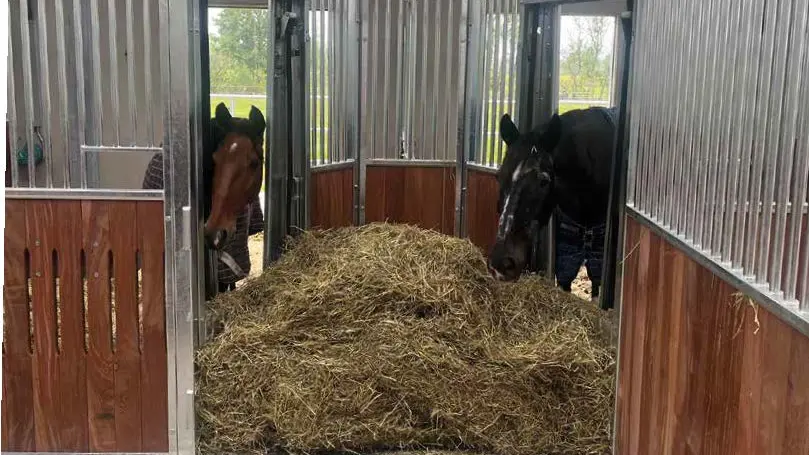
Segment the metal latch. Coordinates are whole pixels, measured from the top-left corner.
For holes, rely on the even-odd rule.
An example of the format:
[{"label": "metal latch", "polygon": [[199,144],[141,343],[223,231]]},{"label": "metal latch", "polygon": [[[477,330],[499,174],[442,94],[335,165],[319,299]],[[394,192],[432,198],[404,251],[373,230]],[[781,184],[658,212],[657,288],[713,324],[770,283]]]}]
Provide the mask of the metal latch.
[{"label": "metal latch", "polygon": [[297,13],[291,12],[284,12],[280,19],[281,24],[280,25],[280,37],[285,36],[290,20],[297,20],[298,16]]}]

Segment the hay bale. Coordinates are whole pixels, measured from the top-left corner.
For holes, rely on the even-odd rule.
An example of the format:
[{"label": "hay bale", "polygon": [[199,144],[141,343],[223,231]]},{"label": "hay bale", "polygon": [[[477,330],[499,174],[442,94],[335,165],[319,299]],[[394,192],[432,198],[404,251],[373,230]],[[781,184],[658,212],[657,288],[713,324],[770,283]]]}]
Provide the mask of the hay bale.
[{"label": "hay bale", "polygon": [[615,351],[602,334],[607,316],[593,305],[556,289],[537,277],[503,285],[490,278],[481,252],[468,241],[404,225],[372,224],[367,226],[301,234],[274,266],[236,291],[218,296],[210,308],[211,323],[220,327],[217,336],[197,352],[198,418],[201,451],[208,453],[262,453],[271,448],[306,453],[337,450],[369,451],[402,448],[467,449],[512,455],[546,453],[608,454],[614,391]]}]

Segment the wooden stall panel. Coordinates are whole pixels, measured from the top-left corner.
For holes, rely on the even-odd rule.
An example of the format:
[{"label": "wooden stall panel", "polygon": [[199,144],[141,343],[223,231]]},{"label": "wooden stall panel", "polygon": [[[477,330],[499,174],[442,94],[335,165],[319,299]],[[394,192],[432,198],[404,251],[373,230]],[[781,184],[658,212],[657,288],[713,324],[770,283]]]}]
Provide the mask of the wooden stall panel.
[{"label": "wooden stall panel", "polygon": [[495,174],[470,168],[467,179],[466,220],[466,231],[468,238],[487,255],[491,249],[495,240],[498,219],[497,208],[499,189]]},{"label": "wooden stall panel", "polygon": [[447,234],[453,234],[455,215],[455,168],[443,167],[386,166],[368,166],[366,176],[366,195],[365,208],[366,222],[377,222],[408,223]]},{"label": "wooden stall panel", "polygon": [[631,252],[624,262],[621,357],[619,365],[617,451],[628,454],[699,454],[724,455],[762,454],[805,455],[809,452],[809,371],[807,365],[809,339],[782,322],[778,317],[738,296],[733,288],[670,244],[628,217],[625,250]]},{"label": "wooden stall panel", "polygon": [[[3,349],[3,365],[2,446],[5,451],[108,452],[166,451],[168,447],[165,306],[164,294],[162,201],[7,200],[4,306],[7,328]],[[143,281],[138,272],[139,257],[146,268]]]},{"label": "wooden stall panel", "polygon": [[26,205],[24,201],[7,200],[5,209],[4,282],[3,293],[4,329],[2,368],[3,377],[2,386],[2,449],[9,451],[32,451],[36,449],[34,430],[34,396],[32,344],[29,316],[29,290],[27,284],[30,273],[29,254],[27,248]]},{"label": "wooden stall panel", "polygon": [[354,196],[353,183],[354,170],[350,168],[317,171],[313,171],[311,175],[311,193],[310,218],[312,227],[325,229],[337,227],[350,226],[354,224]]}]

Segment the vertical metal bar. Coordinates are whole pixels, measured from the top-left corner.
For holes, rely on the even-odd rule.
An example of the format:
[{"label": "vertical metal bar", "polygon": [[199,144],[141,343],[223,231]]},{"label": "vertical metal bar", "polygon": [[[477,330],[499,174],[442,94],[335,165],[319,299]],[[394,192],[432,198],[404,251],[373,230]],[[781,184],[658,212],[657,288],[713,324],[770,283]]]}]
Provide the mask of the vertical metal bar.
[{"label": "vertical metal bar", "polygon": [[427,85],[428,63],[427,55],[429,38],[429,0],[421,0],[422,13],[421,17],[418,21],[422,35],[421,45],[413,49],[414,55],[419,55],[421,65],[420,82],[419,89],[414,92],[419,102],[420,122],[420,128],[419,128],[421,140],[418,149],[418,158],[423,159],[429,159],[431,155],[428,151],[427,142],[428,144],[428,110]]},{"label": "vertical metal bar", "polygon": [[[659,103],[655,103],[649,100],[648,111],[647,137],[646,140],[647,154],[646,167],[646,190],[647,196],[645,200],[645,208],[647,212],[651,217],[656,218],[659,205],[658,199],[659,191],[659,179],[660,155],[657,142],[659,135],[659,127],[657,113],[660,108]],[[657,67],[659,60],[661,43],[662,39],[658,35],[658,38],[653,40],[651,47],[653,54],[650,56],[648,69],[650,78],[657,78]],[[661,23],[660,18],[661,14],[649,14],[649,20],[653,23],[658,34],[663,30],[665,23]]]},{"label": "vertical metal bar", "polygon": [[[502,25],[502,29],[498,46],[501,48],[499,65],[500,69],[500,73],[499,88],[497,92],[497,117],[502,116],[505,112],[507,103],[505,99],[505,92],[507,73],[506,71],[510,66],[507,61],[512,58],[509,52],[508,34],[507,32],[509,25],[507,4],[509,0],[501,0],[500,9],[500,17]],[[502,163],[504,151],[504,144],[502,140],[497,141],[498,147],[497,151],[498,157],[498,164]]]},{"label": "vertical metal bar", "polygon": [[714,74],[711,70],[717,52],[716,45],[716,36],[718,32],[718,27],[708,27],[712,18],[716,17],[715,13],[717,4],[723,0],[712,0],[703,10],[703,21],[701,27],[708,29],[705,38],[705,50],[700,67],[701,76],[697,95],[701,101],[697,116],[696,145],[698,149],[697,160],[698,164],[697,171],[697,178],[695,185],[698,189],[696,193],[696,209],[694,218],[694,235],[693,242],[697,248],[702,248],[704,244],[704,230],[705,209],[708,204],[707,188],[708,184],[708,169],[709,165],[707,145],[711,115],[712,99],[711,92]]},{"label": "vertical metal bar", "polygon": [[307,102],[309,106],[309,139],[311,152],[310,159],[314,165],[318,165],[317,132],[316,110],[317,104],[316,97],[318,93],[316,89],[317,55],[315,51],[316,41],[316,30],[315,26],[316,8],[316,0],[311,0],[309,9],[307,12],[306,19],[308,26],[309,42],[308,42],[310,65],[308,69],[309,98]]},{"label": "vertical metal bar", "polygon": [[[77,113],[76,117],[79,146],[86,144],[85,136],[86,132],[85,130],[86,114],[84,57],[83,26],[81,1],[73,1],[74,42],[76,79]],[[84,160],[84,154],[77,150],[73,152],[79,154],[79,162],[80,184],[81,188],[87,188],[87,173],[86,164]]]},{"label": "vertical metal bar", "polygon": [[[775,201],[775,194],[776,180],[779,176],[777,172],[777,161],[790,161],[786,176],[781,173],[780,177],[784,182],[791,166],[791,156],[785,157],[784,153],[788,150],[790,154],[793,148],[792,143],[787,147],[778,147],[779,139],[779,130],[784,126],[782,120],[782,108],[784,97],[790,27],[786,25],[791,23],[792,1],[782,0],[779,3],[778,13],[773,24],[775,31],[773,43],[775,50],[772,86],[772,96],[770,100],[770,113],[767,119],[767,126],[764,150],[770,151],[765,156],[765,172],[763,182],[762,221],[762,227],[759,238],[759,244],[760,254],[758,260],[757,283],[763,284],[773,277],[770,272],[770,260],[781,262],[782,254],[777,250],[771,252],[771,245],[773,225],[773,205]],[[778,283],[769,282],[770,289],[780,289],[781,268],[778,264]],[[783,233],[779,239],[777,231],[774,239],[783,241]],[[786,211],[786,202],[782,209]]]},{"label": "vertical metal bar", "polygon": [[[698,68],[703,48],[702,30],[700,29],[702,13],[699,0],[689,0],[685,8],[690,17],[686,20],[695,25],[689,28],[690,40],[689,52],[685,76],[684,109],[682,126],[683,136],[684,171],[686,184],[683,189],[681,198],[684,202],[681,212],[680,233],[684,238],[693,239],[693,228],[695,192],[695,187],[698,155],[696,149],[695,139],[697,100],[696,94],[698,85]],[[640,22],[639,27],[645,28],[644,24]]]},{"label": "vertical metal bar", "polygon": [[366,130],[373,130],[369,122],[369,104],[373,87],[373,82],[369,65],[370,55],[369,31],[370,13],[370,2],[358,0],[356,6],[360,20],[360,32],[361,36],[359,62],[360,76],[360,81],[369,81],[365,84],[359,83],[360,95],[358,105],[359,114],[360,152],[357,158],[358,164],[358,203],[359,207],[358,216],[358,224],[365,224],[365,211],[367,159],[370,155],[369,150],[372,143],[372,137]]},{"label": "vertical metal bar", "polygon": [[[659,80],[663,81],[662,96],[667,102],[659,103],[658,118],[658,152],[660,157],[659,166],[660,170],[659,187],[660,191],[658,200],[660,204],[657,208],[658,218],[663,226],[669,227],[671,223],[670,209],[673,204],[673,198],[671,193],[673,172],[676,166],[670,141],[672,134],[671,127],[673,123],[670,119],[670,112],[675,102],[669,101],[674,99],[672,81],[673,71],[666,69],[672,65],[672,54],[677,45],[675,41],[675,21],[666,21],[660,41],[661,51],[658,55],[657,73]],[[676,17],[674,14],[675,2],[665,2],[660,14],[665,17]]]},{"label": "vertical metal bar", "polygon": [[320,154],[320,162],[325,163],[329,162],[332,150],[328,150],[328,137],[325,111],[328,105],[326,96],[330,95],[330,87],[326,87],[326,77],[328,70],[326,59],[327,51],[326,45],[328,45],[325,32],[326,0],[320,0],[318,15],[318,29],[319,65],[319,109],[320,115],[319,136],[321,148]]},{"label": "vertical metal bar", "polygon": [[[809,310],[809,296],[807,292],[809,284],[809,251],[806,244],[809,235],[803,228],[803,221],[809,214],[804,214],[804,206],[807,201],[807,187],[809,183],[806,178],[809,174],[809,141],[805,140],[809,137],[809,84],[801,82],[797,108],[798,113],[797,122],[800,129],[798,137],[803,139],[795,142],[797,161],[792,172],[792,215],[789,228],[789,244],[787,248],[787,265],[785,291],[785,300],[790,301],[800,295],[801,309]],[[804,52],[801,74],[809,76],[809,40],[803,40]],[[800,278],[803,288],[799,291],[797,287],[799,270],[803,271]],[[805,244],[801,251],[801,242]]]},{"label": "vertical metal bar", "polygon": [[[493,74],[491,88],[487,87],[487,90],[490,95],[492,102],[490,127],[496,130],[499,124],[500,107],[499,92],[502,77],[501,70],[503,58],[503,50],[502,41],[504,25],[502,19],[502,0],[494,0],[493,9],[493,32],[492,36],[494,39],[492,66]],[[493,163],[498,165],[501,163],[502,141],[499,136],[495,136],[495,141],[492,146]]]},{"label": "vertical metal bar", "polygon": [[[46,175],[46,185],[49,189],[53,187],[53,153],[50,127],[51,111],[52,104],[51,100],[50,79],[51,75],[49,63],[49,44],[47,31],[48,27],[45,1],[37,1],[37,19],[38,43],[39,47],[37,50],[39,58],[39,77],[41,100],[40,125],[42,136],[42,148],[45,165]],[[35,148],[33,144],[29,144],[28,150],[29,156],[29,161],[35,156],[34,152]]]},{"label": "vertical metal bar", "polygon": [[[675,96],[681,100],[675,103],[674,122],[673,126],[675,133],[672,147],[677,158],[677,164],[675,164],[675,186],[673,196],[676,200],[673,208],[671,224],[672,230],[676,233],[682,233],[684,226],[684,212],[689,206],[685,194],[689,185],[687,151],[685,146],[685,128],[683,123],[685,119],[687,110],[686,103],[688,98],[681,95],[687,93],[688,78],[686,72],[690,67],[691,52],[693,44],[691,29],[686,27],[684,23],[678,23],[679,34],[677,60],[675,64],[677,68],[677,73],[675,89]],[[686,18],[692,9],[687,1],[679,3],[678,17]]]},{"label": "vertical metal bar", "polygon": [[346,116],[345,101],[346,97],[345,80],[345,31],[346,29],[344,21],[345,10],[344,6],[345,0],[335,0],[335,10],[332,16],[335,32],[334,54],[335,54],[334,66],[335,70],[335,92],[336,90],[334,116],[336,119],[336,128],[335,135],[340,161],[347,161],[347,151],[345,131]]},{"label": "vertical metal bar", "polygon": [[120,106],[118,82],[120,73],[118,64],[117,25],[116,8],[117,0],[109,0],[108,5],[108,30],[109,46],[110,68],[110,74],[108,78],[110,85],[110,92],[112,104],[112,113],[114,125],[114,145],[120,145]]},{"label": "vertical metal bar", "polygon": [[[771,272],[769,278],[770,290],[774,292],[784,292],[791,295],[795,292],[788,287],[782,281],[784,251],[786,247],[787,209],[790,198],[790,180],[806,180],[806,174],[794,174],[793,164],[795,160],[796,134],[801,86],[806,84],[805,76],[801,73],[806,46],[807,22],[807,11],[809,7],[809,0],[793,0],[794,12],[786,43],[782,42],[784,46],[788,43],[788,49],[783,68],[786,77],[783,99],[785,103],[778,147],[782,154],[779,158],[778,180],[776,196],[776,218],[772,243],[773,248]],[[792,218],[800,220],[802,216],[803,199],[792,198]],[[788,279],[796,265],[795,251],[787,250],[786,273]],[[804,135],[804,142],[809,139]]]},{"label": "vertical metal bar", "polygon": [[[681,153],[677,146],[680,132],[677,128],[677,116],[679,103],[675,100],[679,99],[679,83],[678,72],[673,69],[682,67],[681,57],[684,49],[682,31],[679,21],[672,21],[669,49],[668,64],[673,67],[668,73],[668,89],[665,126],[668,133],[664,139],[669,159],[669,169],[665,223],[670,229],[675,230],[676,222],[675,212],[680,203],[679,199],[675,196],[677,189],[681,187]],[[681,17],[682,3],[671,2],[670,17]],[[618,35],[618,29],[614,33]]]},{"label": "vertical metal bar", "polygon": [[[277,196],[274,191],[276,169],[279,164],[275,162],[278,155],[275,145],[279,136],[283,136],[284,133],[276,128],[279,123],[276,112],[280,112],[283,108],[276,101],[285,104],[285,100],[276,97],[276,90],[280,79],[276,68],[281,62],[277,61],[280,56],[277,34],[277,26],[278,12],[281,8],[277,0],[267,0],[267,16],[268,20],[267,33],[267,67],[265,116],[266,114],[266,148],[267,154],[264,164],[264,236],[262,264],[264,269],[268,268],[273,258],[279,221],[283,221],[275,214],[280,210],[277,206]],[[311,13],[307,16],[310,21],[313,16]]]},{"label": "vertical metal bar", "polygon": [[146,0],[142,2],[143,4],[143,30],[144,34],[143,47],[144,81],[144,89],[147,102],[145,103],[144,116],[147,120],[147,125],[148,145],[154,145],[155,134],[154,131],[154,121],[152,120],[153,112],[153,104],[152,83],[153,79],[152,72],[152,57],[151,53],[152,33],[152,25],[150,5],[153,1]]},{"label": "vertical metal bar", "polygon": [[[629,109],[633,110],[633,114],[629,119],[629,138],[627,176],[627,188],[626,192],[627,204],[637,208],[637,180],[639,176],[640,161],[642,154],[639,148],[639,122],[641,114],[642,98],[641,82],[640,77],[636,76],[631,78],[629,98]],[[634,37],[631,49],[626,58],[631,58],[631,75],[638,75],[639,62],[643,59],[645,51],[645,41],[642,34],[644,24],[642,20],[642,5],[638,4],[635,8],[630,19],[632,23]]]},{"label": "vertical metal bar", "polygon": [[[649,91],[650,77],[647,75],[639,79],[638,89],[641,94],[638,110],[638,174],[637,181],[636,202],[638,209],[648,214],[648,202],[650,198],[649,164],[652,160],[652,152],[649,145],[651,124],[650,95]],[[641,68],[645,70],[651,66],[654,42],[650,37],[650,30],[655,27],[651,13],[652,6],[645,3],[638,21],[641,25],[639,29],[640,37],[639,41],[643,47]]]},{"label": "vertical metal bar", "polygon": [[[704,163],[703,168],[703,178],[704,186],[701,193],[700,228],[699,245],[706,253],[710,254],[714,203],[717,164],[715,160],[715,153],[716,121],[718,117],[717,106],[722,100],[716,100],[718,88],[724,78],[718,78],[713,75],[720,74],[719,63],[720,55],[725,53],[720,41],[723,37],[723,28],[724,20],[720,20],[718,24],[713,25],[709,45],[711,56],[706,76],[707,92],[702,94],[705,103],[706,115],[703,119],[702,142]],[[722,6],[727,6],[727,2],[720,0],[715,0],[712,5],[711,18],[726,18]]]},{"label": "vertical metal bar", "polygon": [[397,0],[397,13],[396,17],[397,29],[396,43],[397,49],[396,56],[395,87],[395,105],[393,113],[394,119],[394,144],[393,148],[396,153],[396,158],[403,158],[401,155],[401,140],[404,129],[402,110],[403,84],[403,73],[406,67],[405,64],[406,60],[403,54],[404,45],[403,42],[405,30],[404,31],[405,11],[405,0]]},{"label": "vertical metal bar", "polygon": [[[742,126],[744,115],[735,115],[732,120],[728,122],[728,153],[727,157],[729,166],[724,205],[721,236],[721,261],[727,264],[732,268],[734,226],[737,212],[744,209],[736,201],[739,185],[739,180],[741,153],[741,137],[744,133]],[[737,9],[735,20],[737,24],[733,36],[736,41],[734,48],[733,69],[733,88],[729,96],[732,101],[730,112],[742,112],[744,108],[745,89],[747,85],[747,73],[749,65],[748,57],[750,42],[750,2],[742,2],[741,7]]]},{"label": "vertical metal bar", "polygon": [[8,140],[11,148],[6,152],[10,154],[8,163],[11,169],[12,181],[12,187],[19,187],[19,165],[17,159],[17,137],[18,133],[17,116],[18,112],[16,99],[15,72],[14,48],[13,15],[9,4],[8,27],[9,32],[8,45],[7,73],[8,97],[8,107],[9,129],[8,133],[10,136]]},{"label": "vertical metal bar", "polygon": [[[441,31],[445,26],[441,21],[441,2],[431,2],[435,7],[435,11],[433,15],[434,22],[431,27],[427,28],[432,30],[432,44],[430,47],[423,49],[425,62],[430,62],[429,50],[433,50],[433,55],[432,64],[428,65],[431,72],[430,91],[427,93],[425,85],[425,94],[429,93],[430,106],[429,127],[430,125],[429,141],[432,159],[446,159],[446,150],[438,150],[438,140],[439,132],[438,125],[440,113],[442,105],[446,105],[446,93],[441,93],[438,86],[440,70],[440,61],[442,40]],[[429,23],[425,16],[425,24]],[[448,53],[446,55],[452,55]]]},{"label": "vertical metal bar", "polygon": [[62,133],[65,138],[63,152],[63,188],[70,188],[70,160],[71,148],[68,142],[70,113],[68,97],[67,72],[67,65],[64,6],[62,1],[58,1],[54,3],[55,9],[56,40],[57,52],[57,83],[59,94],[59,101],[61,109]]},{"label": "vertical metal bar", "polygon": [[[509,15],[511,23],[511,34],[509,38],[511,45],[511,58],[509,64],[509,70],[510,80],[508,86],[509,110],[512,114],[516,114],[518,100],[516,95],[517,87],[517,63],[519,55],[519,48],[518,44],[521,33],[521,28],[519,12],[519,2],[512,1]],[[517,118],[516,122],[520,121]]]},{"label": "vertical metal bar", "polygon": [[[135,48],[134,29],[134,16],[135,12],[134,7],[133,0],[127,0],[126,5],[126,15],[127,51],[126,56],[128,79],[129,105],[130,126],[132,133],[130,144],[134,146],[137,141],[137,100],[136,89],[135,66],[135,56],[136,52]],[[149,37],[145,36],[144,41],[148,41]]]},{"label": "vertical metal bar", "polygon": [[27,151],[28,179],[29,187],[36,187],[34,128],[34,105],[33,82],[33,74],[31,58],[31,46],[28,1],[20,1],[20,26],[22,55],[24,104]]},{"label": "vertical metal bar", "polygon": [[[457,133],[455,144],[456,154],[456,213],[454,234],[462,238],[466,233],[466,192],[468,175],[466,170],[467,160],[467,138],[470,134],[466,121],[468,108],[477,103],[476,98],[477,94],[475,76],[477,66],[478,46],[469,42],[468,37],[470,32],[476,32],[478,24],[474,13],[470,13],[468,0],[461,0],[458,15],[459,19],[457,24],[458,36],[458,71],[463,79],[462,83],[458,84],[457,107],[457,132],[448,127],[448,137],[447,142],[451,143],[450,134]],[[454,27],[452,8],[450,6],[450,28]],[[448,76],[447,83],[447,90],[451,89],[451,84]],[[453,40],[448,38],[449,45],[452,46]]]},{"label": "vertical metal bar", "polygon": [[750,44],[747,60],[746,79],[745,91],[746,95],[745,104],[742,113],[744,120],[742,129],[743,133],[741,142],[742,152],[740,163],[740,188],[737,193],[736,206],[736,230],[734,236],[734,242],[732,259],[732,266],[740,270],[749,276],[752,271],[748,268],[748,257],[751,252],[747,250],[748,244],[747,240],[751,226],[752,219],[757,216],[756,210],[758,201],[753,201],[751,190],[751,177],[753,157],[758,150],[752,147],[755,137],[754,124],[756,117],[761,114],[756,111],[757,101],[756,97],[760,63],[763,28],[763,18],[765,7],[765,2],[752,2],[752,13],[748,16],[747,33]]},{"label": "vertical metal bar", "polygon": [[412,54],[411,50],[413,46],[415,34],[412,18],[412,7],[413,3],[410,1],[403,1],[402,4],[402,44],[401,49],[402,55],[400,59],[403,65],[403,77],[401,117],[402,130],[399,137],[402,159],[409,159],[412,152],[412,124],[413,112],[411,99],[414,80],[412,76],[415,66],[412,60]]},{"label": "vertical metal bar", "polygon": [[750,202],[751,218],[745,248],[745,273],[755,276],[756,282],[761,283],[762,278],[759,274],[761,270],[760,263],[757,259],[761,252],[758,247],[761,219],[772,208],[762,206],[759,214],[759,205],[762,200],[762,180],[764,176],[766,153],[762,153],[766,146],[767,117],[769,116],[771,83],[771,77],[774,55],[774,44],[777,20],[777,0],[765,3],[765,18],[762,35],[763,39],[761,58],[759,65],[759,97],[756,104],[755,133],[753,145],[753,168],[751,178],[752,185]]},{"label": "vertical metal bar", "polygon": [[391,60],[391,28],[392,16],[391,7],[392,5],[391,0],[385,0],[377,3],[379,7],[384,7],[384,15],[377,18],[381,19],[384,18],[383,26],[384,30],[383,37],[383,51],[379,56],[383,63],[382,77],[381,102],[377,107],[377,117],[382,123],[381,128],[378,130],[381,134],[382,154],[383,158],[396,158],[395,147],[392,147],[389,135],[390,131],[389,124],[390,114],[388,106],[390,91],[390,84],[391,72],[390,68]]},{"label": "vertical metal bar", "polygon": [[345,57],[344,54],[344,34],[345,26],[343,22],[344,9],[343,0],[334,0],[334,10],[331,17],[331,22],[334,28],[334,68],[335,94],[334,109],[335,129],[334,133],[336,146],[338,153],[338,158],[341,162],[347,159],[344,133],[345,117],[345,109],[344,68]]},{"label": "vertical metal bar", "polygon": [[337,145],[337,140],[339,136],[337,105],[337,100],[339,96],[337,88],[337,47],[336,33],[337,27],[336,0],[329,0],[328,10],[326,14],[329,37],[329,55],[328,59],[329,81],[329,132],[328,134],[330,147],[329,162],[342,161],[340,155],[340,151]]},{"label": "vertical metal bar", "polygon": [[[97,129],[94,133],[93,145],[102,145],[103,141],[103,132],[102,111],[103,107],[102,96],[101,63],[100,32],[100,20],[98,0],[90,0],[90,8],[92,56],[92,73],[93,101],[91,109],[91,115],[93,119],[93,126]],[[82,156],[86,159],[86,155],[82,152]],[[86,169],[86,164],[81,167]]]},{"label": "vertical metal bar", "polygon": [[490,88],[491,82],[491,68],[494,62],[492,41],[493,42],[492,36],[495,31],[493,23],[495,18],[490,14],[488,5],[491,0],[483,0],[483,24],[484,42],[481,54],[483,58],[483,82],[482,89],[483,113],[481,133],[482,146],[479,151],[480,155],[478,162],[486,166],[495,166],[495,161],[492,146],[491,132],[490,128],[491,122],[490,114],[492,101]]},{"label": "vertical metal bar", "polygon": [[[729,77],[712,77],[713,84],[712,95],[714,99],[712,103],[712,114],[710,118],[710,133],[708,137],[709,167],[710,171],[707,192],[707,204],[704,215],[705,231],[703,246],[706,252],[711,255],[716,256],[721,252],[717,250],[715,243],[719,243],[718,237],[714,234],[716,221],[719,217],[718,202],[724,200],[723,196],[719,191],[721,181],[726,178],[727,164],[720,161],[727,139],[722,135],[723,125],[727,123],[724,113],[727,107],[726,90],[726,83]],[[714,16],[720,18],[717,28],[716,45],[724,52],[715,56],[713,74],[726,74],[727,58],[733,54],[728,49],[733,45],[729,42],[728,28],[729,30],[730,2],[722,1],[719,6],[719,14]]]},{"label": "vertical metal bar", "polygon": [[322,72],[320,56],[321,38],[319,34],[319,14],[320,0],[312,0],[311,22],[312,24],[310,38],[311,36],[312,60],[313,64],[311,85],[312,89],[311,94],[313,106],[312,111],[313,124],[312,127],[314,156],[317,164],[321,164],[323,160],[320,136],[321,132],[320,117],[320,112],[322,108],[321,98],[322,90],[319,86],[320,82],[320,73]]}]

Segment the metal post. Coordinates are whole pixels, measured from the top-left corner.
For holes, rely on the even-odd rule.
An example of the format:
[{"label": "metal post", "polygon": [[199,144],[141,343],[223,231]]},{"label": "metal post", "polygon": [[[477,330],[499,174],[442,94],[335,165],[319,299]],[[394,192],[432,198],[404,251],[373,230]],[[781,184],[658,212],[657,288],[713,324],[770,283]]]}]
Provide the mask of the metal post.
[{"label": "metal post", "polygon": [[267,268],[280,254],[280,248],[286,231],[287,215],[287,167],[286,156],[288,144],[287,131],[287,118],[286,45],[285,28],[278,26],[283,23],[283,15],[286,10],[287,0],[268,0],[268,35],[267,119],[267,142],[268,154],[265,163],[265,236],[263,258],[263,267]]},{"label": "metal post", "polygon": [[628,151],[626,146],[628,138],[628,102],[631,72],[632,28],[633,1],[629,0],[627,11],[621,16],[621,23],[624,35],[622,68],[620,88],[619,114],[613,156],[606,229],[602,281],[602,291],[600,295],[600,304],[602,309],[614,308],[616,300],[616,288],[619,288],[619,257],[623,256],[623,246],[621,241],[623,230],[624,209],[626,202],[626,171],[628,167]]},{"label": "metal post", "polygon": [[467,164],[473,155],[473,149],[479,142],[479,117],[481,110],[480,69],[483,52],[481,45],[481,40],[476,38],[469,41],[468,37],[479,37],[482,29],[484,14],[481,7],[482,1],[464,0],[461,5],[461,14],[459,26],[459,39],[462,44],[460,55],[460,61],[466,72],[463,86],[459,93],[459,127],[457,147],[456,212],[455,234],[462,237],[466,235],[466,225],[465,221],[467,185]]}]

